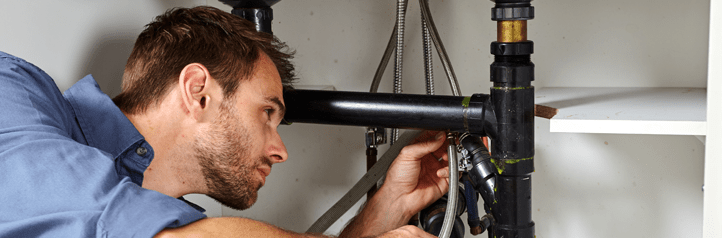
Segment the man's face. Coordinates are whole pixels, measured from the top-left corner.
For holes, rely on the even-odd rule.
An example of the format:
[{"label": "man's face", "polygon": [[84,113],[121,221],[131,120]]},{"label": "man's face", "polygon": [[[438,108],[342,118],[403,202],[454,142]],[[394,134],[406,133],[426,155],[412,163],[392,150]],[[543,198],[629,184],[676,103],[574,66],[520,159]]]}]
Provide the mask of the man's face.
[{"label": "man's face", "polygon": [[287,159],[287,152],[277,130],[285,110],[282,97],[283,92],[280,77],[273,63],[266,55],[262,54],[257,64],[253,75],[250,80],[244,81],[240,84],[234,96],[225,100],[222,104],[218,115],[211,125],[195,139],[194,149],[199,160],[209,190],[208,195],[229,207],[241,210],[249,208],[256,201],[258,189],[265,184],[265,177],[270,174],[272,164],[282,162]]}]

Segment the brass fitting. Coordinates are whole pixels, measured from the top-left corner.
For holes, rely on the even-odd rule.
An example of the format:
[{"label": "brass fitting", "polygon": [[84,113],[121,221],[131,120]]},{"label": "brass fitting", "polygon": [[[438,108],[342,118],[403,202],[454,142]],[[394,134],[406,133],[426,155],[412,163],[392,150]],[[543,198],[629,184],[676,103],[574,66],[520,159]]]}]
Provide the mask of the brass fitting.
[{"label": "brass fitting", "polygon": [[517,20],[515,21],[497,21],[497,42],[507,43],[520,42],[527,41],[527,20]]}]

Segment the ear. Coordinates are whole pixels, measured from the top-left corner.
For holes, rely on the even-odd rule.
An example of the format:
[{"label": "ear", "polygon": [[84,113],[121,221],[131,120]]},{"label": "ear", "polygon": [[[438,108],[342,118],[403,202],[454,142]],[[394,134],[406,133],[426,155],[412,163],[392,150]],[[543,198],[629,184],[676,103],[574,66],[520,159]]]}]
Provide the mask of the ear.
[{"label": "ear", "polygon": [[220,104],[221,97],[218,97],[218,92],[219,88],[207,69],[206,67],[198,63],[192,63],[185,66],[181,72],[179,78],[179,84],[183,106],[190,117],[197,121],[204,121],[213,118],[213,113],[215,110],[215,105]]}]

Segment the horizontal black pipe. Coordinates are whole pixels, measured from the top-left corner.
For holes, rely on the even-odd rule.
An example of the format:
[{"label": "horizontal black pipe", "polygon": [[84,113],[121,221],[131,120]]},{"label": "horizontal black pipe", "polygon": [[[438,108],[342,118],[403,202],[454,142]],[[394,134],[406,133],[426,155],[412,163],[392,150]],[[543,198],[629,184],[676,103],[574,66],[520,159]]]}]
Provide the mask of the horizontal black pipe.
[{"label": "horizontal black pipe", "polygon": [[406,128],[466,132],[481,136],[495,136],[496,118],[491,106],[489,95],[477,94],[470,97],[403,94],[351,92],[308,90],[289,90],[283,93],[287,109],[285,121],[292,122],[341,125],[394,128]]}]

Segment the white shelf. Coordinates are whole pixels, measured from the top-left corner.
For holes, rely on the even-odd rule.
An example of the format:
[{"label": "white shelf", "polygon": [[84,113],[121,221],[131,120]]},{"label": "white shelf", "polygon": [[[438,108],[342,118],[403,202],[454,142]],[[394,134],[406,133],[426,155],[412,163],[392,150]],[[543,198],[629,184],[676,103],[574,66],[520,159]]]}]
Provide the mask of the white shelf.
[{"label": "white shelf", "polygon": [[722,25],[722,1],[718,0],[710,0],[710,21],[709,44],[708,67],[708,81],[707,89],[709,92],[708,100],[709,104],[708,117],[709,124],[706,137],[705,156],[704,187],[705,185],[703,208],[703,237],[708,238],[717,238],[722,237],[722,201],[722,169],[722,146],[722,104],[722,66]]},{"label": "white shelf", "polygon": [[706,135],[707,131],[706,122],[706,108],[707,90],[703,88],[540,88],[535,91],[535,103],[559,109],[559,113],[550,120],[550,132],[633,134],[682,135]]}]

